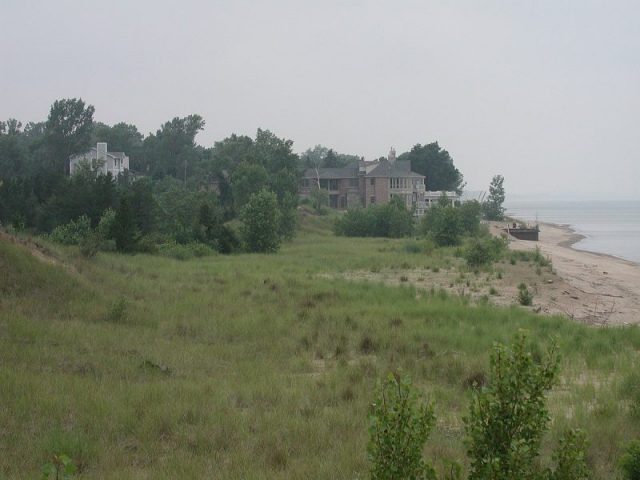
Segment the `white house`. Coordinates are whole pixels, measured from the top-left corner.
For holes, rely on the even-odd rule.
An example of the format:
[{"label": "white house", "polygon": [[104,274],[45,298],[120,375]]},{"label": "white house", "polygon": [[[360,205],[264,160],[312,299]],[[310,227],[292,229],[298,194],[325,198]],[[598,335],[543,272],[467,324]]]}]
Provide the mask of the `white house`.
[{"label": "white house", "polygon": [[103,174],[111,173],[115,177],[129,169],[129,157],[123,152],[108,152],[107,143],[99,142],[96,147],[92,147],[89,151],[81,154],[75,154],[70,157],[70,174],[73,175],[77,170],[81,163],[86,163],[99,172]]}]

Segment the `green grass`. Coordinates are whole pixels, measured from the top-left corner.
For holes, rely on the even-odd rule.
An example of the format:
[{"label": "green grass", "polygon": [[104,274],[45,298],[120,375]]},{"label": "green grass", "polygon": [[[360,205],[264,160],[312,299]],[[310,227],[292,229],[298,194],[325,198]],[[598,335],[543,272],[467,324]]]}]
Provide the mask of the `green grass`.
[{"label": "green grass", "polygon": [[598,478],[612,478],[623,443],[640,434],[640,390],[636,385],[640,328],[594,329],[561,318],[538,316],[517,307],[502,309],[437,292],[418,295],[409,282],[393,288],[376,282],[350,281],[330,275],[355,270],[423,268],[455,268],[460,262],[449,249],[413,254],[404,240],[339,238],[326,228],[332,217],[305,218],[302,232],[276,255],[217,256],[181,261],[150,255],[125,256],[103,253],[88,261],[73,247],[51,247],[60,264],[51,266],[29,255],[22,247],[0,243],[0,478],[35,478],[52,453],[67,453],[80,468],[80,478],[366,478],[367,412],[377,383],[390,370],[401,368],[436,402],[437,425],[427,445],[427,453],[439,469],[447,458],[465,462],[462,421],[470,396],[468,379],[487,371],[488,353],[494,341],[509,342],[520,328],[529,331],[533,349],[541,351],[556,337],[563,355],[561,382],[549,398],[553,419],[550,444],[567,425],[586,429],[591,442],[588,458]]}]

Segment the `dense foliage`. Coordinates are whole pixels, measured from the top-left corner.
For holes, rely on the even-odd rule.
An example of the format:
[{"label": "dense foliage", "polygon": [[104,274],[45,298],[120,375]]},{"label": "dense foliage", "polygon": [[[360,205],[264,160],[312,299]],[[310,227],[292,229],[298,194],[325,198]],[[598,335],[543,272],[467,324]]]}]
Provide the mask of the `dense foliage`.
[{"label": "dense foliage", "polygon": [[453,159],[447,150],[442,149],[436,142],[424,145],[417,144],[408,152],[402,154],[397,158],[400,160],[409,160],[411,163],[411,170],[425,176],[428,190],[435,191],[454,191],[461,192],[464,185],[463,176],[461,172],[454,166]]},{"label": "dense foliage", "polygon": [[414,229],[414,221],[412,212],[408,210],[400,198],[396,197],[391,200],[388,204],[371,206],[365,209],[359,208],[347,211],[343,216],[336,221],[335,226],[335,232],[337,235],[353,237],[383,237],[398,238],[411,235]]},{"label": "dense foliage", "polygon": [[438,246],[447,246],[458,245],[464,235],[477,235],[480,225],[480,208],[478,203],[474,201],[470,202],[466,202],[458,206],[451,205],[444,198],[442,200],[428,209],[421,222],[420,229],[421,233],[430,237]]},{"label": "dense foliage", "polygon": [[[98,235],[100,239],[114,241],[119,251],[155,251],[159,246],[203,244],[222,253],[239,251],[240,243],[234,224],[254,193],[266,189],[276,197],[277,234],[279,239],[291,239],[295,233],[299,159],[292,149],[292,141],[279,138],[269,131],[259,129],[255,138],[232,135],[208,149],[196,144],[196,136],[204,128],[204,120],[198,115],[176,118],[163,124],[155,133],[143,137],[135,126],[120,122],[112,126],[93,122],[94,107],[79,99],[65,99],[54,102],[46,122],[29,124],[24,127],[14,118],[0,124],[0,224],[39,233],[56,232],[51,238],[66,243],[80,243],[78,235],[70,233],[88,221],[90,229],[82,234],[83,239],[95,230],[106,210],[112,212],[109,232]],[[80,165],[78,172],[69,177],[69,156],[85,152],[97,142],[106,142],[110,151],[124,151],[130,158],[130,171],[117,177],[101,174],[89,165]],[[109,243],[99,242],[102,247]]]}]

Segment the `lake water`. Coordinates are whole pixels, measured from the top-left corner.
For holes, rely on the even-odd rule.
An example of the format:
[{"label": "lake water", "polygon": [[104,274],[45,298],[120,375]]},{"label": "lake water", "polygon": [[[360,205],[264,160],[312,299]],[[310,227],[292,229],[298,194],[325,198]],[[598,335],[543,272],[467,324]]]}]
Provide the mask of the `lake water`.
[{"label": "lake water", "polygon": [[640,201],[541,201],[537,200],[531,201],[518,200],[505,202],[506,215],[532,222],[538,221],[564,225],[568,225],[579,234],[584,235],[584,239],[573,245],[573,248],[612,255],[629,260],[640,263]]}]

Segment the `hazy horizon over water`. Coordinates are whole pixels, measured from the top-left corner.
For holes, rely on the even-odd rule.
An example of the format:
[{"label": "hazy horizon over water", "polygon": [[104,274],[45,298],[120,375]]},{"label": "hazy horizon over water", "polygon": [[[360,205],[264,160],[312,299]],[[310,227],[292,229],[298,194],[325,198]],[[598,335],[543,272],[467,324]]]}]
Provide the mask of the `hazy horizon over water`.
[{"label": "hazy horizon over water", "polygon": [[576,232],[586,237],[572,246],[577,249],[607,254],[640,263],[640,200],[618,201],[579,201],[557,200],[515,200],[505,202],[506,215],[532,222],[545,222],[570,226]]}]

